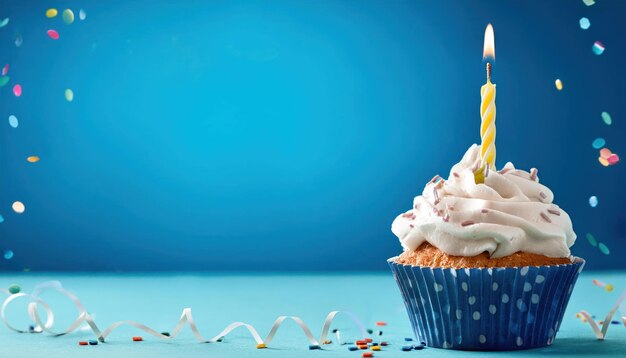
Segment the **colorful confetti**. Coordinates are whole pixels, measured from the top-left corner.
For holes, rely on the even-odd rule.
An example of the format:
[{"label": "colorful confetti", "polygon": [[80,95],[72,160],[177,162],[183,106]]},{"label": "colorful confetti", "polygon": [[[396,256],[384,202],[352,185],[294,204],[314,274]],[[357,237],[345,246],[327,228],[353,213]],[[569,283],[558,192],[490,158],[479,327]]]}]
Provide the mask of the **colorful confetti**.
[{"label": "colorful confetti", "polygon": [[57,9],[53,8],[47,9],[45,14],[47,18],[52,18],[56,17],[58,13]]},{"label": "colorful confetti", "polygon": [[602,158],[607,159],[612,153],[608,148],[604,148],[600,150],[600,155]]},{"label": "colorful confetti", "polygon": [[587,233],[586,235],[587,241],[588,239],[589,244],[595,247],[598,245],[597,241],[594,236],[590,233]]},{"label": "colorful confetti", "polygon": [[59,34],[56,30],[52,29],[51,29],[47,31],[48,36],[52,39],[54,40],[58,40],[60,38]]},{"label": "colorful confetti", "polygon": [[599,243],[598,246],[599,250],[605,255],[609,255],[610,253],[610,251],[607,246],[603,243]]},{"label": "colorful confetti", "polygon": [[74,98],[74,94],[72,90],[70,89],[66,89],[64,93],[65,97],[65,98],[68,102],[72,102]]},{"label": "colorful confetti", "polygon": [[2,215],[0,215],[0,223],[3,223],[4,221],[4,219]]},{"label": "colorful confetti", "polygon": [[602,112],[601,115],[602,119],[606,125],[611,125],[612,123],[612,119],[609,113],[607,112]]},{"label": "colorful confetti", "polygon": [[593,208],[595,208],[598,204],[598,198],[595,196],[591,196],[589,199],[589,205]]},{"label": "colorful confetti", "polygon": [[607,159],[609,165],[613,165],[618,163],[619,161],[619,157],[618,155],[613,153]]},{"label": "colorful confetti", "polygon": [[607,284],[599,280],[595,279],[591,281],[595,286],[602,287],[608,292],[612,292],[614,288],[615,287],[611,284]]},{"label": "colorful confetti", "polygon": [[7,76],[3,76],[1,77],[0,78],[0,87],[2,87],[6,85],[9,81],[10,79],[11,78]]},{"label": "colorful confetti", "polygon": [[600,151],[600,156],[598,159],[600,163],[604,166],[614,165],[618,163],[619,161],[619,156],[616,154],[611,152],[610,149],[606,148],[602,148]]},{"label": "colorful confetti", "polygon": [[31,163],[35,163],[40,161],[40,157],[36,156],[29,156],[28,158],[27,156],[27,161]]},{"label": "colorful confetti", "polygon": [[85,20],[86,16],[86,12],[82,9],[80,9],[79,14],[79,19],[82,20],[80,21]]},{"label": "colorful confetti", "polygon": [[590,22],[588,18],[584,17],[582,17],[579,21],[580,28],[584,30],[587,30],[590,26]]},{"label": "colorful confetti", "polygon": [[14,294],[16,294],[20,292],[21,291],[21,287],[17,284],[11,284],[8,288],[9,293]]},{"label": "colorful confetti", "polygon": [[16,116],[14,115],[10,115],[8,118],[9,125],[13,128],[17,128],[19,124],[19,122]]},{"label": "colorful confetti", "polygon": [[598,160],[602,166],[607,167],[609,166],[609,163],[607,159],[602,157],[599,157]]},{"label": "colorful confetti", "polygon": [[74,14],[71,9],[65,9],[62,14],[63,21],[68,25],[73,23],[74,21]]},{"label": "colorful confetti", "polygon": [[19,201],[15,201],[12,205],[12,209],[13,209],[15,213],[20,214],[24,213],[25,209],[25,205],[21,202]]},{"label": "colorful confetti", "polygon": [[561,91],[563,89],[563,85],[561,80],[560,79],[556,79],[555,84],[555,85],[557,89],[557,90]]},{"label": "colorful confetti", "polygon": [[595,0],[582,0],[585,5],[587,6],[591,6],[595,4]]},{"label": "colorful confetti", "polygon": [[5,250],[4,253],[4,258],[7,260],[9,260],[13,258],[14,254],[12,250]]},{"label": "colorful confetti", "polygon": [[22,88],[20,84],[16,84],[13,88],[13,92],[16,97],[20,97],[22,94]]},{"label": "colorful confetti", "polygon": [[17,47],[21,47],[21,46],[23,43],[23,38],[21,34],[20,33],[16,33],[14,39],[14,43],[16,46]]},{"label": "colorful confetti", "polygon": [[597,41],[593,43],[592,49],[593,53],[597,55],[601,55],[604,52],[605,48],[603,44],[601,42]]},{"label": "colorful confetti", "polygon": [[5,76],[8,72],[9,68],[9,64],[7,64],[3,67],[2,72],[2,76]]},{"label": "colorful confetti", "polygon": [[1,21],[0,22],[0,28],[1,28],[5,26],[9,23],[9,18],[5,18]]},{"label": "colorful confetti", "polygon": [[592,143],[592,147],[595,149],[601,149],[606,143],[605,139],[600,137],[598,138],[596,138]]}]

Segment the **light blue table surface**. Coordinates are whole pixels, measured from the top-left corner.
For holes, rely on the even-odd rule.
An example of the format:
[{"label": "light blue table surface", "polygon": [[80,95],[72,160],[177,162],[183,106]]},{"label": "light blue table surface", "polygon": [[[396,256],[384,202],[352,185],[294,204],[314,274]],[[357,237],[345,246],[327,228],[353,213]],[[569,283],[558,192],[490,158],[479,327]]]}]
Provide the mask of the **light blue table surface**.
[{"label": "light blue table surface", "polygon": [[[12,283],[19,283],[24,291],[31,292],[36,284],[49,280],[60,280],[63,286],[78,296],[101,328],[119,320],[135,320],[161,331],[170,331],[178,321],[183,308],[190,306],[199,329],[205,337],[212,337],[233,321],[243,321],[254,325],[263,337],[267,334],[275,318],[280,315],[295,315],[301,317],[311,328],[315,336],[319,336],[326,313],[333,310],[347,310],[359,317],[367,327],[375,328],[375,321],[387,321],[382,339],[392,343],[374,357],[405,357],[416,356],[439,357],[484,356],[486,352],[468,352],[434,349],[406,352],[400,350],[404,337],[413,336],[396,283],[390,272],[356,273],[330,273],[226,274],[222,273],[134,274],[0,273],[0,287],[7,287]],[[175,340],[162,341],[132,327],[121,328],[108,337],[107,343],[96,346],[78,346],[77,341],[96,338],[88,332],[73,333],[67,336],[53,337],[43,334],[18,334],[1,325],[0,330],[0,357],[206,357],[361,357],[361,352],[349,352],[347,347],[334,344],[317,351],[309,351],[306,337],[295,323],[288,322],[282,326],[268,349],[259,350],[246,330],[239,328],[222,343],[204,344],[196,342],[187,326]],[[578,281],[554,345],[546,348],[513,352],[488,352],[494,356],[626,356],[626,326],[612,324],[605,341],[597,341],[589,326],[574,316],[583,308],[600,318],[606,314],[626,285],[626,273],[602,273],[584,272]],[[76,310],[68,300],[53,291],[43,296],[53,306],[57,319],[54,327],[63,330],[76,318]],[[28,327],[27,300],[21,299],[8,306],[7,316],[16,326]],[[360,336],[357,327],[345,316],[336,321],[332,328],[340,328],[344,339],[352,341]],[[599,279],[616,286],[612,293],[592,285],[592,279]],[[132,343],[131,336],[142,335],[146,341]]]}]

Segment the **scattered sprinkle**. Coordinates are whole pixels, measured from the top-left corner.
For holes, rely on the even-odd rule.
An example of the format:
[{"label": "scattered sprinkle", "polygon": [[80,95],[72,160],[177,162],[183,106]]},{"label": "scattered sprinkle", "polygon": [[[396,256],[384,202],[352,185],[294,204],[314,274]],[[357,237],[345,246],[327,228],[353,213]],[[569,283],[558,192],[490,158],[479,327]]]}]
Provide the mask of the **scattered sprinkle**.
[{"label": "scattered sprinkle", "polygon": [[25,205],[21,202],[19,201],[15,201],[12,205],[12,209],[13,209],[15,213],[20,214],[24,213],[25,209]]},{"label": "scattered sprinkle", "polygon": [[98,341],[96,340],[89,340],[89,345],[98,345]]},{"label": "scattered sprinkle", "polygon": [[472,225],[476,224],[472,221],[468,220],[465,221],[461,223],[463,224],[461,224],[463,227]]},{"label": "scattered sprinkle", "polygon": [[8,287],[8,291],[12,294],[16,294],[20,292],[21,291],[21,287],[17,284],[12,284]]},{"label": "scattered sprinkle", "polygon": [[1,21],[0,22],[0,28],[1,28],[5,26],[9,23],[9,18],[5,18]]},{"label": "scattered sprinkle", "polygon": [[446,213],[443,217],[443,221],[445,222],[449,222],[450,217],[448,213]]},{"label": "scattered sprinkle", "polygon": [[605,139],[600,137],[598,138],[596,138],[592,143],[592,147],[595,149],[601,149],[606,143]]},{"label": "scattered sprinkle", "polygon": [[595,208],[598,204],[598,198],[595,196],[591,196],[589,199],[589,205],[593,208]]},{"label": "scattered sprinkle", "polygon": [[544,212],[541,212],[540,214],[543,219],[549,223],[553,222],[552,221]]},{"label": "scattered sprinkle", "polygon": [[409,337],[405,337],[404,340],[405,341],[409,342],[414,340],[412,339],[414,338]]},{"label": "scattered sprinkle", "polygon": [[14,254],[12,250],[5,250],[4,253],[4,259],[9,260],[13,258]]},{"label": "scattered sprinkle", "polygon": [[377,323],[376,321],[376,326],[386,326],[387,324],[386,322],[382,321],[378,321]]},{"label": "scattered sprinkle", "polygon": [[563,89],[563,84],[561,80],[560,79],[556,79],[555,84],[557,90],[560,91]]},{"label": "scattered sprinkle", "polygon": [[609,164],[608,160],[602,157],[599,157],[598,159],[601,164],[602,165],[606,167],[610,165]]},{"label": "scattered sprinkle", "polygon": [[86,16],[86,12],[82,9],[80,9],[79,14],[79,19],[82,20],[80,21],[85,20]]},{"label": "scattered sprinkle", "polygon": [[74,94],[72,90],[70,89],[66,89],[64,93],[65,94],[65,98],[68,102],[72,102],[74,98]]},{"label": "scattered sprinkle", "polygon": [[63,21],[68,25],[73,23],[74,21],[74,14],[71,9],[65,9],[62,14]]},{"label": "scattered sprinkle", "polygon": [[542,199],[546,199],[547,197],[545,193],[541,191],[540,190],[539,194]]},{"label": "scattered sprinkle", "polygon": [[591,6],[595,4],[595,0],[582,0],[585,5],[587,6]]},{"label": "scattered sprinkle", "polygon": [[610,251],[608,247],[603,243],[599,243],[598,246],[599,250],[605,255],[609,255],[610,253]]},{"label": "scattered sprinkle", "polygon": [[10,78],[9,76],[4,76],[0,77],[0,87],[3,87],[4,86],[9,82]]},{"label": "scattered sprinkle", "polygon": [[612,119],[609,113],[607,112],[602,112],[601,115],[602,119],[606,125],[611,125],[612,123]]},{"label": "scattered sprinkle", "polygon": [[596,238],[590,233],[587,233],[586,235],[587,241],[588,239],[589,244],[595,247],[598,245]]},{"label": "scattered sprinkle", "polygon": [[134,336],[133,335],[132,340],[136,342],[143,341],[143,338],[140,336]]},{"label": "scattered sprinkle", "polygon": [[263,349],[267,348],[266,345],[267,344],[261,343],[259,344],[257,344],[256,347],[258,349]]},{"label": "scattered sprinkle", "polygon": [[5,76],[8,72],[9,68],[9,64],[7,64],[3,67],[2,72],[2,76]]},{"label": "scattered sprinkle", "polygon": [[548,212],[557,216],[560,216],[560,211],[559,211],[555,209],[547,209],[547,213]]},{"label": "scattered sprinkle", "polygon": [[318,345],[309,345],[309,350],[316,350],[320,349],[320,346]]},{"label": "scattered sprinkle", "polygon": [[615,287],[611,284],[607,284],[605,287],[605,291],[610,292],[612,292],[614,288]]},{"label": "scattered sprinkle", "polygon": [[16,116],[14,115],[10,115],[8,118],[9,125],[13,128],[17,128],[19,124],[19,122]]},{"label": "scattered sprinkle", "polygon": [[16,33],[14,39],[14,43],[16,46],[17,47],[21,47],[21,46],[23,43],[23,37],[20,33]]},{"label": "scattered sprinkle", "polygon": [[13,88],[13,92],[16,97],[20,97],[22,94],[22,88],[20,84],[16,84]]},{"label": "scattered sprinkle", "polygon": [[88,344],[88,342],[86,341],[79,341],[78,344],[82,346],[87,346]]},{"label": "scattered sprinkle", "polygon": [[56,30],[52,29],[48,30],[47,29],[47,33],[50,38],[54,40],[58,40],[60,38],[59,34]]},{"label": "scattered sprinkle", "polygon": [[530,173],[530,178],[532,181],[536,181],[537,177],[538,170],[535,168],[531,168]]},{"label": "scattered sprinkle", "polygon": [[28,158],[27,156],[27,161],[31,163],[35,163],[40,161],[40,157],[36,156],[29,156]]},{"label": "scattered sprinkle", "polygon": [[586,30],[590,27],[590,22],[588,18],[584,17],[582,17],[581,19],[580,17],[579,24],[581,29]]},{"label": "scattered sprinkle", "polygon": [[45,14],[47,18],[52,18],[56,17],[58,13],[57,9],[53,8],[47,9]]},{"label": "scattered sprinkle", "polygon": [[607,159],[609,165],[613,165],[618,163],[619,161],[619,157],[618,155],[613,153]]},{"label": "scattered sprinkle", "polygon": [[604,148],[600,150],[600,157],[605,158],[603,159],[608,159],[608,158],[612,153],[609,148]]},{"label": "scattered sprinkle", "polygon": [[597,55],[601,55],[604,52],[605,48],[603,44],[601,42],[597,41],[593,43],[592,49],[593,53]]},{"label": "scattered sprinkle", "polygon": [[454,172],[452,173],[454,177],[459,178],[460,176],[458,173]]}]

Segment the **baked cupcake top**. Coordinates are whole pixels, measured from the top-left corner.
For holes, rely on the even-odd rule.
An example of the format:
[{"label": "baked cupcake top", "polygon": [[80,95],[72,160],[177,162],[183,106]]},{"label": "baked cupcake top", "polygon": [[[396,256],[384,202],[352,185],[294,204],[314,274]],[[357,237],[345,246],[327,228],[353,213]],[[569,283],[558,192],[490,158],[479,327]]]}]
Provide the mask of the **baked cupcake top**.
[{"label": "baked cupcake top", "polygon": [[569,215],[553,203],[553,193],[545,186],[539,183],[537,172],[534,168],[529,172],[517,169],[509,161],[501,171],[486,172],[484,184],[475,184],[474,172],[480,165],[480,146],[474,144],[466,152],[460,163],[453,166],[447,180],[437,176],[427,183],[421,196],[415,197],[412,209],[398,216],[392,224],[392,231],[399,239],[405,250],[414,250],[426,241],[449,255],[462,256],[475,256],[487,251],[492,258],[500,258],[519,252],[525,252],[554,257],[570,257],[570,248],[574,243],[576,238]]}]

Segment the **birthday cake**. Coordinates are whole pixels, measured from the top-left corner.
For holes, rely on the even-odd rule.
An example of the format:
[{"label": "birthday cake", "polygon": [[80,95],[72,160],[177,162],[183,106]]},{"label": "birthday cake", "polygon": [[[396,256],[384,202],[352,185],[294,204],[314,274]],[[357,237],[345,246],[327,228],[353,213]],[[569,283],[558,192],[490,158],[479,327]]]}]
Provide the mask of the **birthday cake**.
[{"label": "birthday cake", "polygon": [[[400,288],[416,337],[431,347],[472,350],[502,350],[525,349],[549,345],[553,342],[575,282],[584,264],[583,260],[569,255],[576,238],[569,215],[553,202],[553,193],[539,182],[536,169],[522,171],[507,163],[500,171],[490,170],[488,165],[481,172],[480,146],[472,145],[459,163],[453,166],[447,179],[436,176],[427,184],[422,194],[414,199],[412,209],[398,216],[392,224],[392,231],[399,238],[404,250],[403,254],[387,260]],[[478,184],[476,172],[483,173]]]}]

